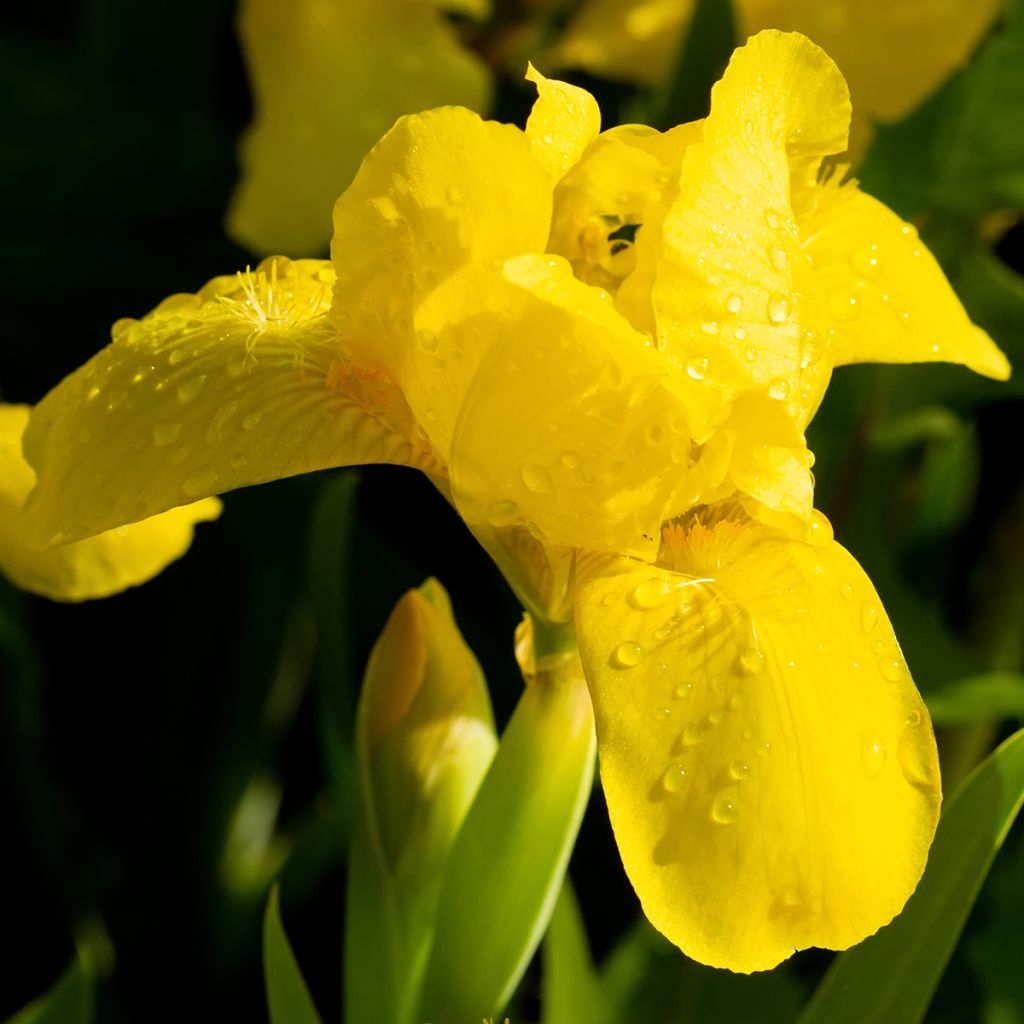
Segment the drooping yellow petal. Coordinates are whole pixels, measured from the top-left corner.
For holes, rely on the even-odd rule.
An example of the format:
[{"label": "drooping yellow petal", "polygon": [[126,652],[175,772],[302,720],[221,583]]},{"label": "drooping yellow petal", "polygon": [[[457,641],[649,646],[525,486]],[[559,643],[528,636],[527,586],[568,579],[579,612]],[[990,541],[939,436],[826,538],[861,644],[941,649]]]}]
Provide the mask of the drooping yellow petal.
[{"label": "drooping yellow petal", "polygon": [[42,552],[31,547],[29,531],[20,511],[35,482],[35,475],[21,454],[21,439],[30,414],[30,406],[0,404],[0,569],[17,587],[55,600],[74,601],[105,597],[149,580],[188,550],[196,523],[217,518],[222,506],[216,498],[208,498],[132,525]]},{"label": "drooping yellow petal", "polygon": [[537,85],[538,96],[527,121],[526,132],[535,156],[556,181],[578,161],[584,151],[600,130],[600,111],[592,95],[585,90],[560,81],[547,79],[530,64],[525,78]]},{"label": "drooping yellow petal", "polygon": [[51,391],[33,411],[25,437],[25,454],[40,479],[26,509],[37,543],[45,545],[77,539],[144,518],[214,493],[326,467],[381,462],[411,465],[432,473],[444,472],[431,455],[397,389],[383,374],[363,370],[349,361],[327,314],[333,277],[330,263],[279,259],[266,261],[255,273],[214,279],[196,295],[174,295],[141,320],[121,320],[113,328],[113,342]]},{"label": "drooping yellow petal", "polygon": [[892,122],[905,116],[964,63],[1000,10],[1000,0],[735,0],[741,38],[767,28],[800,31],[824,48],[835,60],[850,85],[854,116],[852,135],[858,153],[869,138],[871,122]]},{"label": "drooping yellow petal", "polygon": [[484,121],[466,109],[446,108],[401,119],[365,160],[354,182],[335,206],[332,257],[338,278],[331,314],[356,356],[368,365],[378,365],[398,382],[436,450],[446,459],[459,401],[492,336],[492,320],[502,318],[507,287],[501,279],[500,266],[506,258],[544,250],[551,218],[551,180],[545,167],[534,158],[528,137],[516,127]]},{"label": "drooping yellow petal", "polygon": [[297,257],[323,253],[330,237],[332,203],[351,181],[363,157],[399,116],[444,104],[459,104],[482,110],[489,100],[488,72],[479,59],[461,46],[455,33],[435,5],[412,0],[244,0],[238,25],[253,94],[254,120],[241,144],[242,178],[228,214],[228,230],[238,241],[260,254],[283,252]]},{"label": "drooping yellow petal", "polygon": [[[803,36],[766,31],[735,52],[722,80],[713,88],[711,113],[703,126],[703,138],[684,153],[678,196],[664,223],[663,255],[652,293],[660,348],[674,367],[691,378],[693,394],[716,397],[722,409],[734,396],[750,390],[776,393],[803,427],[820,400],[830,371],[818,333],[818,298],[790,205],[791,191],[812,188],[821,156],[844,149],[850,107],[844,81],[827,55]],[[694,421],[695,437],[702,441],[716,424],[715,411]]]},{"label": "drooping yellow petal", "polygon": [[937,262],[918,237],[917,231],[878,201],[860,191],[854,182],[841,185],[829,183],[810,194],[810,207],[799,216],[805,251],[812,257],[816,280],[826,296],[834,331],[829,341],[830,359],[835,364],[870,361],[889,362],[944,361],[962,363],[977,372],[1000,380],[1009,377],[1009,362],[984,331],[972,324]]},{"label": "drooping yellow petal", "polygon": [[843,949],[871,934],[898,913],[918,882],[938,818],[940,799],[937,755],[927,712],[913,685],[886,616],[869,580],[851,556],[834,541],[818,546],[795,542],[735,515],[718,521],[705,515],[667,529],[662,568],[587,558],[580,563],[576,621],[581,654],[594,701],[603,785],[622,861],[650,921],[688,955],[707,964],[744,972],[771,968],[796,950],[812,946]]},{"label": "drooping yellow petal", "polygon": [[557,66],[580,67],[598,76],[648,85],[659,85],[669,76],[678,52],[682,35],[691,18],[694,5],[693,0],[589,0],[580,6],[549,58]]},{"label": "drooping yellow petal", "polygon": [[563,260],[535,255],[508,262],[504,273],[521,297],[512,320],[493,322],[494,346],[476,374],[461,411],[452,445],[450,468],[453,495],[459,511],[487,546],[486,530],[525,524],[545,544],[653,556],[657,549],[659,524],[665,517],[670,494],[689,466],[690,437],[686,413],[648,342],[616,312],[608,297],[576,280]]}]

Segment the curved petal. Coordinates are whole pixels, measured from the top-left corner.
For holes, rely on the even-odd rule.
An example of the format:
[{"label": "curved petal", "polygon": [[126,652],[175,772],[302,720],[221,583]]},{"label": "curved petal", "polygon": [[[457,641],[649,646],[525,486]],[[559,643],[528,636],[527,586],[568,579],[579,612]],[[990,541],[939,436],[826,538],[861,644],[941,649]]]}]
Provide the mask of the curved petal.
[{"label": "curved petal", "polygon": [[869,580],[852,557],[835,542],[812,547],[746,521],[693,518],[688,525],[668,527],[663,555],[669,569],[584,558],[578,567],[577,632],[597,720],[601,773],[614,831],[627,872],[650,921],[691,958],[743,973],[772,967],[799,949],[815,946],[843,949],[865,938],[898,914],[920,878],[938,819],[940,799],[937,755],[927,712],[913,685],[885,614]]},{"label": "curved petal", "polygon": [[34,550],[20,509],[35,483],[35,475],[21,454],[21,439],[31,411],[28,405],[0,405],[0,569],[17,587],[55,600],[77,601],[108,596],[151,579],[185,552],[191,544],[195,523],[217,518],[222,506],[216,498],[208,498],[126,527],[45,551]]},{"label": "curved petal", "polygon": [[889,362],[947,361],[964,364],[979,373],[1002,380],[1009,376],[1010,368],[1004,355],[981,329],[973,325],[933,256],[918,238],[917,231],[881,203],[860,191],[853,182],[841,186],[831,183],[814,191],[811,207],[799,219],[805,250],[812,258],[815,275],[827,297],[835,332],[830,342],[831,360],[836,364],[870,361]]},{"label": "curved petal", "polygon": [[[678,196],[665,220],[663,256],[652,293],[659,342],[669,362],[692,378],[691,391],[712,391],[722,405],[744,391],[775,389],[803,427],[820,400],[830,370],[817,329],[820,316],[807,258],[801,249],[790,196],[813,187],[821,157],[844,149],[850,110],[846,85],[829,56],[803,36],[768,31],[760,34],[735,52],[721,81],[713,89],[710,115],[703,124],[703,138],[684,153]],[[702,441],[715,424],[714,417],[695,422],[695,437]]]},{"label": "curved petal", "polygon": [[541,256],[508,261],[505,274],[520,303],[509,321],[494,320],[495,345],[475,376],[461,410],[452,447],[450,468],[453,496],[461,514],[486,544],[486,530],[523,524],[547,546],[580,546],[652,557],[656,551],[658,532],[671,492],[689,467],[690,439],[686,414],[645,337],[632,329],[602,294],[575,279],[564,261]]},{"label": "curved petal", "polygon": [[259,254],[282,252],[297,256],[322,254],[330,238],[332,204],[351,181],[363,157],[400,115],[452,103],[483,110],[489,95],[488,71],[478,57],[466,50],[435,5],[406,0],[346,0],[342,3],[319,0],[244,0],[239,16],[238,27],[253,93],[255,116],[241,144],[242,176],[227,216],[230,235]]},{"label": "curved petal", "polygon": [[26,507],[36,543],[44,545],[66,542],[139,520],[214,493],[322,468],[377,462],[411,465],[437,474],[441,472],[396,389],[383,375],[367,373],[347,360],[340,341],[326,315],[333,275],[327,262],[268,260],[254,273],[214,279],[197,295],[174,295],[141,320],[121,320],[113,328],[113,342],[55,388],[34,408],[24,439],[25,454],[40,479]]},{"label": "curved petal", "polygon": [[580,159],[583,152],[600,130],[600,110],[592,95],[584,89],[559,81],[547,79],[530,64],[525,77],[537,86],[538,96],[527,121],[526,132],[535,156],[548,170],[555,182]]},{"label": "curved petal", "polygon": [[459,401],[482,355],[490,344],[489,318],[502,301],[501,261],[523,253],[544,251],[550,225],[552,180],[544,166],[534,158],[528,136],[513,126],[484,121],[465,109],[445,108],[401,119],[368,156],[355,180],[335,206],[332,254],[337,280],[331,316],[361,362],[382,367],[398,383],[441,457],[446,458]]}]

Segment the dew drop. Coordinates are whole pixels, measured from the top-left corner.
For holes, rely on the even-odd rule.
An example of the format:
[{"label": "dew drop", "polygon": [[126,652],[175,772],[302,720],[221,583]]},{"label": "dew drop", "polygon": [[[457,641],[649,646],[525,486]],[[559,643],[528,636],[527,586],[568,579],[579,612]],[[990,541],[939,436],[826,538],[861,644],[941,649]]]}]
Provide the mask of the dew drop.
[{"label": "dew drop", "polygon": [[662,607],[673,602],[676,596],[675,588],[663,577],[652,577],[638,583],[630,593],[631,603],[641,610],[649,610]]},{"label": "dew drop", "polygon": [[771,743],[768,741],[763,741],[755,744],[755,753],[759,756],[765,757],[770,755],[771,751]]},{"label": "dew drop", "polygon": [[194,497],[212,488],[218,479],[219,473],[213,465],[207,464],[197,468],[187,475],[182,485],[183,492],[188,496]]},{"label": "dew drop", "polygon": [[855,271],[863,277],[869,279],[875,279],[879,276],[880,270],[877,243],[854,251],[850,258],[851,265]]},{"label": "dew drop", "polygon": [[729,773],[733,779],[739,781],[747,778],[750,774],[750,765],[739,759],[734,759],[730,762],[729,769]]},{"label": "dew drop", "polygon": [[876,654],[881,654],[885,652],[888,646],[888,641],[884,638],[878,638],[872,645],[872,651]]},{"label": "dew drop", "polygon": [[929,754],[930,744],[922,742],[922,733],[918,724],[905,727],[897,743],[897,759],[905,779],[913,786],[930,791],[935,788],[934,767]]},{"label": "dew drop", "polygon": [[844,598],[852,600],[855,595],[855,587],[851,582],[847,581],[842,584],[840,588],[840,592]]},{"label": "dew drop", "polygon": [[789,268],[789,258],[785,249],[780,246],[771,246],[769,249],[769,260],[776,271],[783,272]]},{"label": "dew drop", "polygon": [[242,421],[242,426],[244,430],[249,431],[256,429],[262,419],[262,412],[253,412],[245,417]]},{"label": "dew drop", "polygon": [[179,400],[184,403],[194,400],[201,392],[205,385],[206,379],[206,375],[198,374],[188,378],[179,384],[177,388],[177,395]]},{"label": "dew drop", "polygon": [[774,209],[766,209],[764,216],[765,216],[765,221],[768,227],[773,230],[778,229],[780,222],[780,216]]},{"label": "dew drop", "polygon": [[615,668],[626,669],[635,667],[643,661],[643,651],[640,645],[634,641],[627,641],[618,645],[612,655],[612,663]]},{"label": "dew drop", "polygon": [[230,459],[231,468],[237,471],[245,469],[248,464],[248,458],[242,453],[234,453]]},{"label": "dew drop", "polygon": [[873,605],[869,603],[865,603],[862,608],[861,613],[861,624],[862,630],[866,633],[871,632],[877,624],[879,616],[878,609]]},{"label": "dew drop", "polygon": [[903,678],[905,670],[904,665],[902,660],[898,658],[883,658],[879,660],[879,670],[885,679],[891,682],[898,682]]},{"label": "dew drop", "polygon": [[700,381],[704,380],[707,374],[709,363],[707,357],[695,357],[688,362],[687,367],[687,373],[693,380]]},{"label": "dew drop", "polygon": [[712,727],[720,724],[724,717],[722,711],[714,710],[707,714],[707,720]]},{"label": "dew drop", "polygon": [[729,296],[726,302],[726,308],[729,313],[735,315],[739,313],[742,308],[742,301],[740,296],[735,294]]},{"label": "dew drop", "polygon": [[578,470],[582,464],[582,457],[576,452],[569,451],[563,453],[560,457],[561,464],[566,468],[572,470]]},{"label": "dew drop", "polygon": [[672,710],[669,706],[663,706],[655,710],[654,714],[654,718],[658,720],[666,720],[671,716]]},{"label": "dew drop", "polygon": [[696,746],[705,740],[707,735],[707,728],[705,724],[699,722],[690,724],[685,727],[681,736],[681,741],[684,746]]},{"label": "dew drop", "polygon": [[768,391],[770,398],[777,401],[783,401],[789,396],[789,385],[787,381],[781,378],[776,378],[770,385]]},{"label": "dew drop", "polygon": [[687,779],[688,775],[686,768],[681,762],[673,762],[668,767],[663,774],[661,781],[662,786],[667,793],[672,794],[679,792],[683,787]]},{"label": "dew drop", "polygon": [[729,702],[729,707],[733,710],[739,710],[745,703],[746,699],[744,694],[739,691],[735,691],[730,695]]},{"label": "dew drop", "polygon": [[745,339],[747,333],[745,328],[741,326],[738,326],[733,329],[733,337],[737,340],[741,340]]},{"label": "dew drop", "polygon": [[520,473],[523,483],[527,490],[535,494],[549,494],[553,489],[553,483],[550,473],[542,466],[536,464],[526,463],[521,468]]},{"label": "dew drop", "polygon": [[701,328],[702,332],[708,335],[716,335],[719,331],[719,324],[715,321],[706,321],[701,323]]},{"label": "dew drop", "polygon": [[500,500],[489,504],[486,514],[488,521],[492,526],[499,527],[508,526],[518,518],[519,509],[515,502],[507,500]]},{"label": "dew drop", "polygon": [[173,366],[178,364],[184,360],[187,356],[187,352],[185,348],[180,346],[171,351],[168,357],[168,363]]},{"label": "dew drop", "polygon": [[790,314],[790,304],[788,299],[780,294],[775,294],[769,298],[767,306],[767,313],[770,322],[774,324],[782,324],[787,320]]},{"label": "dew drop", "polygon": [[417,332],[416,336],[418,347],[424,352],[428,354],[432,354],[436,352],[438,347],[438,339],[436,334],[432,331],[424,329]]},{"label": "dew drop", "polygon": [[155,424],[153,428],[153,438],[154,444],[158,447],[163,447],[170,444],[179,436],[181,428],[181,424],[173,421],[163,421]]},{"label": "dew drop", "polygon": [[542,141],[547,145],[553,145],[555,141],[555,137],[554,133],[549,131],[544,133],[542,137]]},{"label": "dew drop", "polygon": [[876,740],[871,739],[865,742],[862,753],[862,757],[864,770],[869,779],[876,778],[883,769],[887,756],[887,750],[885,746]]},{"label": "dew drop", "polygon": [[921,720],[920,712],[913,710],[907,715],[907,724],[910,726],[916,726],[920,724]]},{"label": "dew drop", "polygon": [[647,435],[648,440],[653,444],[659,444],[664,440],[665,434],[664,428],[660,423],[655,423],[648,428]]},{"label": "dew drop", "polygon": [[677,685],[674,691],[675,698],[681,698],[688,697],[692,692],[693,686],[693,682],[684,682]]},{"label": "dew drop", "polygon": [[731,792],[721,792],[714,799],[712,807],[712,819],[719,824],[733,824],[737,819],[737,809],[735,797]]},{"label": "dew drop", "polygon": [[856,317],[858,310],[857,298],[848,292],[839,291],[830,293],[828,297],[829,308],[835,318],[840,321],[850,321]]},{"label": "dew drop", "polygon": [[741,669],[745,672],[752,675],[758,675],[764,670],[766,662],[766,657],[762,649],[755,644],[743,650],[739,659]]}]

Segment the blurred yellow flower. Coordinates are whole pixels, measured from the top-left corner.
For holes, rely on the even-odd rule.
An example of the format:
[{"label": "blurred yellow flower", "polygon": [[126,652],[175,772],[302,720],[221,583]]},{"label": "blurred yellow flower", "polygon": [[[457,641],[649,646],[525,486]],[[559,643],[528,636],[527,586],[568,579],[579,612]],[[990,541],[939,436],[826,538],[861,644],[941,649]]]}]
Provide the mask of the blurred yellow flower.
[{"label": "blurred yellow flower", "polygon": [[[1001,9],[1000,0],[732,0],[740,40],[768,28],[799,31],[830,53],[849,83],[854,109],[850,142],[851,157],[862,153],[875,123],[891,123],[905,116],[964,64]],[[598,75],[650,86],[661,85],[669,76],[694,9],[694,0],[585,0],[550,55],[550,62],[557,67],[580,67]]]},{"label": "blurred yellow flower", "polygon": [[0,404],[0,572],[20,588],[55,600],[74,601],[105,597],[151,579],[188,550],[196,523],[218,518],[222,506],[217,498],[205,498],[194,504],[177,507],[146,520],[117,528],[71,544],[40,551],[31,546],[22,508],[35,483],[35,473],[22,457],[21,440],[31,412],[29,406]]},{"label": "blurred yellow flower", "polygon": [[479,59],[463,47],[440,9],[458,9],[477,18],[486,15],[486,5],[478,2],[429,2],[414,0],[243,0],[238,17],[238,28],[251,86],[255,116],[241,143],[242,174],[228,212],[227,228],[232,237],[254,252],[311,255],[325,250],[330,237],[330,209],[336,197],[351,181],[364,155],[400,115],[445,104],[460,104],[480,111],[487,105],[490,88],[489,74]]},{"label": "blurred yellow flower", "polygon": [[[858,360],[953,360],[1000,379],[1009,373],[1004,356],[969,319],[914,230],[851,183],[819,176],[821,158],[844,150],[850,110],[846,86],[832,61],[805,37],[765,31],[738,50],[713,94],[710,118],[663,134],[635,125],[600,133],[598,108],[587,92],[532,74],[540,95],[524,132],[453,107],[403,118],[373,150],[335,208],[332,262],[272,260],[237,280],[219,277],[196,295],[169,299],[50,393],[34,411],[24,445],[40,481],[28,508],[40,541],[77,539],[217,491],[328,466],[383,461],[421,468],[445,492],[536,617],[574,623],[597,721],[602,778],[625,867],[650,920],[693,958],[740,971],[766,969],[805,946],[849,947],[898,914],[921,874],[939,811],[938,765],[929,721],[872,584],[815,510],[805,431],[835,365]],[[116,405],[105,398],[131,381],[146,366],[145,403]],[[163,448],[158,460],[122,440],[148,434]]]}]

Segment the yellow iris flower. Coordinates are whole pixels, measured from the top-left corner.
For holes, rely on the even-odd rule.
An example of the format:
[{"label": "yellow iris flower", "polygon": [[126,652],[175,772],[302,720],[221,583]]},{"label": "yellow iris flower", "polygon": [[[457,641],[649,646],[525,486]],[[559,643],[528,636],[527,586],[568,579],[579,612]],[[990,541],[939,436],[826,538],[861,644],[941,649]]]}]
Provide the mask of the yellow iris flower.
[{"label": "yellow iris flower", "polygon": [[[335,208],[332,262],[279,260],[166,301],[58,386],[33,412],[24,448],[40,479],[27,511],[40,543],[74,540],[222,490],[325,467],[387,461],[422,469],[452,501],[536,617],[574,624],[597,721],[602,780],[623,862],[650,920],[692,958],[739,971],[765,970],[805,946],[849,947],[898,914],[921,874],[939,813],[940,783],[931,725],[872,584],[815,510],[805,431],[835,365],[860,360],[959,362],[997,379],[1009,374],[1004,356],[968,318],[916,231],[851,183],[818,176],[822,157],[844,150],[850,112],[846,84],[831,60],[805,37],[766,31],[738,50],[713,94],[710,118],[663,134],[634,125],[599,133],[599,110],[589,93],[530,73],[540,93],[524,132],[451,107],[401,119],[374,149]],[[109,402],[119,388],[146,401]]]},{"label": "yellow iris flower", "polygon": [[[1000,11],[1000,0],[731,0],[741,40],[768,28],[799,31],[814,40],[833,57],[849,83],[854,105],[849,152],[862,153],[875,123],[891,123],[905,116],[964,64]],[[581,67],[599,75],[656,87],[668,79],[695,6],[693,0],[588,0],[579,9],[549,57],[556,66]]]},{"label": "yellow iris flower", "polygon": [[208,497],[131,525],[125,525],[71,544],[40,551],[32,546],[21,510],[36,482],[35,474],[22,455],[22,436],[30,416],[29,406],[0,403],[0,572],[20,588],[55,600],[74,601],[105,597],[151,579],[188,550],[196,523],[218,518],[221,510],[220,500]]}]

